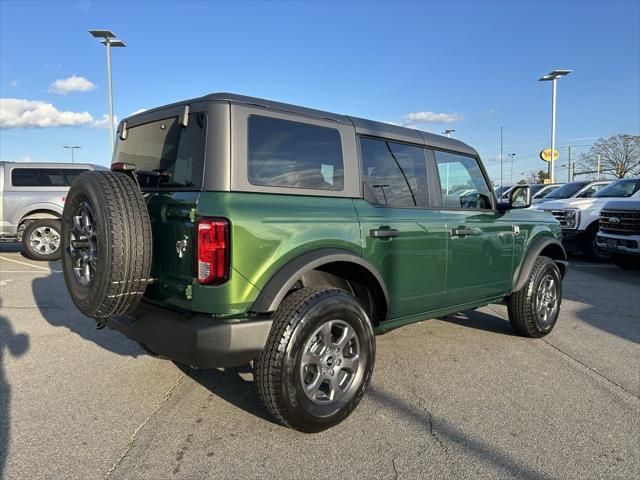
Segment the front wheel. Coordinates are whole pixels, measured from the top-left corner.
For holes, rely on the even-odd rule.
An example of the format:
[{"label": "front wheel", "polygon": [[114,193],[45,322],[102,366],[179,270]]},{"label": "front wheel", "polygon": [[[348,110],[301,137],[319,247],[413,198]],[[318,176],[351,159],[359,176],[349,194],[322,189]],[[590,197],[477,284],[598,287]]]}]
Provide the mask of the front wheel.
[{"label": "front wheel", "polygon": [[305,432],[319,432],[340,423],[352,412],[360,401],[371,379],[375,355],[375,339],[372,327],[367,315],[358,300],[344,290],[306,287],[289,294],[274,314],[272,329],[265,348],[255,363],[254,375],[259,395],[270,413],[283,424]]},{"label": "front wheel", "polygon": [[560,269],[550,257],[540,256],[534,264],[526,284],[522,289],[512,294],[507,301],[509,320],[518,334],[528,337],[537,338],[547,335],[554,327],[558,319],[562,295],[562,287]]}]

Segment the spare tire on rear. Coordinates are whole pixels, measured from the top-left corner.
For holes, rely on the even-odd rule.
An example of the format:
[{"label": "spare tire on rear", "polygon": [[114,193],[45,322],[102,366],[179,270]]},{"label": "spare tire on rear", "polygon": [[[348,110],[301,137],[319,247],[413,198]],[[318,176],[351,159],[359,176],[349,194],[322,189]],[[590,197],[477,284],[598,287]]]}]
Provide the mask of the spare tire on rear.
[{"label": "spare tire on rear", "polygon": [[150,219],[143,195],[133,178],[124,173],[109,171],[88,171],[78,176],[69,190],[64,207],[62,225],[62,264],[65,283],[74,304],[84,314],[99,320],[122,314],[134,309],[141,300],[149,280],[152,251],[152,240]]}]

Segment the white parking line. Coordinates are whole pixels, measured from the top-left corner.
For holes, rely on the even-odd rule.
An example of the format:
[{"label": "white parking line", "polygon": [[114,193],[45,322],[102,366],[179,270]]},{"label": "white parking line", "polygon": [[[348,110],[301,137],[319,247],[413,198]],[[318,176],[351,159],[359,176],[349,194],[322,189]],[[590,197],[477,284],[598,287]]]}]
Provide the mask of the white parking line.
[{"label": "white parking line", "polygon": [[[42,274],[46,272],[41,271],[19,270],[0,270],[0,274],[9,273],[14,274],[21,273],[38,274]],[[55,271],[50,271],[46,273],[61,273],[63,272]]]},{"label": "white parking line", "polygon": [[3,260],[9,261],[14,263],[19,264],[33,268],[49,272],[58,273],[62,272],[60,271],[56,271],[45,267],[41,267],[41,266],[28,263],[1,256],[0,255],[0,259]]}]

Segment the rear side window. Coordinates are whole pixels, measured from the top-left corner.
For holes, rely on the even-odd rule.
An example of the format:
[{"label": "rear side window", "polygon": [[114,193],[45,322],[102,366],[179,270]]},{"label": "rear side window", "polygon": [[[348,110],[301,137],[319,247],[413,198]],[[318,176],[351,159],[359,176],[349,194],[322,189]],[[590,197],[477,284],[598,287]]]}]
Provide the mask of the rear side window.
[{"label": "rear side window", "polygon": [[444,208],[481,209],[492,209],[490,190],[479,166],[477,159],[467,156],[439,151],[435,152],[443,200]]},{"label": "rear side window", "polygon": [[295,188],[340,191],[344,189],[344,173],[341,138],[337,129],[267,117],[252,115],[248,121],[248,172],[249,182],[254,185]]},{"label": "rear side window", "polygon": [[378,204],[390,206],[409,207],[413,206],[424,207],[428,206],[428,187],[425,157],[423,148],[382,140],[361,137],[360,141],[364,184],[375,197]]},{"label": "rear side window", "polygon": [[64,178],[60,169],[48,168],[13,168],[11,175],[11,181],[13,186],[20,187],[62,187],[66,186]]},{"label": "rear side window", "polygon": [[116,156],[117,162],[131,163],[136,165],[136,174],[142,188],[193,189],[198,189],[202,187],[206,137],[206,115],[202,113],[189,114],[188,126],[184,127],[180,125],[177,117],[169,118],[129,128],[127,132],[127,138],[118,142]]}]

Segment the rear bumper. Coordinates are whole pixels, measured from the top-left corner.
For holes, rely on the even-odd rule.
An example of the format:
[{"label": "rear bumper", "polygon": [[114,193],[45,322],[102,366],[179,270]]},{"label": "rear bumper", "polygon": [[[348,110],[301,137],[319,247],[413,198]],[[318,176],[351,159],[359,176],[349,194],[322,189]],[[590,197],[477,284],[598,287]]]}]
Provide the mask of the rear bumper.
[{"label": "rear bumper", "polygon": [[185,314],[142,303],[136,310],[127,314],[108,319],[106,323],[109,327],[122,333],[129,338],[145,345],[153,351],[177,362],[200,368],[229,367],[243,365],[257,357],[264,347],[271,328],[272,319],[219,319],[202,314]]}]

